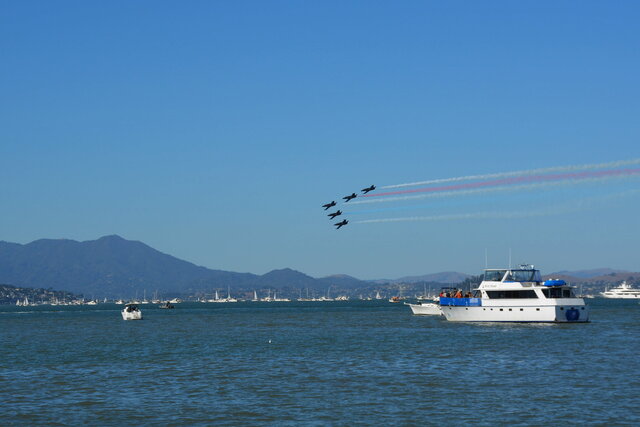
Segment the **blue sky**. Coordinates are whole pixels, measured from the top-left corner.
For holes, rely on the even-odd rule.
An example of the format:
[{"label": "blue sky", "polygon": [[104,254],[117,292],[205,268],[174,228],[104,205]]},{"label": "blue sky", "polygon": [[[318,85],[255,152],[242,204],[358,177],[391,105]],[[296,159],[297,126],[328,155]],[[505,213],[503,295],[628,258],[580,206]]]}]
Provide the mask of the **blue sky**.
[{"label": "blue sky", "polygon": [[514,262],[533,262],[546,272],[607,266],[638,271],[638,178],[425,202],[407,215],[432,215],[544,208],[554,214],[517,218],[485,218],[397,223],[351,224],[339,231],[333,230],[319,205],[368,186],[555,166],[590,164],[640,158],[640,5],[636,2],[547,1],[329,2],[0,1],[0,240],[25,243],[44,237],[89,240],[114,233],[206,267],[262,274],[276,268],[290,267],[314,276],[343,273],[366,279],[454,270],[477,274],[484,266],[486,249],[491,266],[504,266],[511,247]]}]

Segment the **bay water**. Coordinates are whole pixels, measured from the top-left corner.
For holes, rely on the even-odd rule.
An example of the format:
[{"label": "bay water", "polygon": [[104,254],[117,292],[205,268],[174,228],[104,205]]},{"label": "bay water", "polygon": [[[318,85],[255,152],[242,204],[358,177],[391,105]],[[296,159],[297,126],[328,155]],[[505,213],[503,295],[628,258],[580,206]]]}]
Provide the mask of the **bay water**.
[{"label": "bay water", "polygon": [[270,425],[287,426],[310,425],[547,425],[551,424],[640,425],[640,306],[637,301],[587,299],[591,312],[590,324],[514,324],[452,323],[435,316],[414,316],[406,305],[375,301],[206,304],[184,302],[171,311],[142,304],[143,321],[122,321],[118,305],[78,306],[0,307],[0,425]]}]

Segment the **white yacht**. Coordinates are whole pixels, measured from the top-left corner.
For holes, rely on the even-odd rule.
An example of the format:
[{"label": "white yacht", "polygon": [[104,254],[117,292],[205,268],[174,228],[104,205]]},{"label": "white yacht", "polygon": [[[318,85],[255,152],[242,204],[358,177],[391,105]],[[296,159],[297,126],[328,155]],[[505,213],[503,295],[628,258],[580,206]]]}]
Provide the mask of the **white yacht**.
[{"label": "white yacht", "polygon": [[445,318],[450,321],[489,322],[549,322],[553,323],[578,322],[588,322],[589,310],[583,299],[575,296],[573,289],[562,280],[542,280],[540,273],[534,266],[525,264],[513,269],[487,269],[484,273],[484,278],[472,297],[455,298],[451,297],[440,297],[440,307]]},{"label": "white yacht", "polygon": [[633,288],[626,283],[624,280],[619,286],[605,291],[600,294],[606,298],[627,299],[631,299],[640,298],[640,289]]},{"label": "white yacht", "polygon": [[121,313],[124,320],[142,320],[142,313],[138,307],[137,304],[126,304]]}]

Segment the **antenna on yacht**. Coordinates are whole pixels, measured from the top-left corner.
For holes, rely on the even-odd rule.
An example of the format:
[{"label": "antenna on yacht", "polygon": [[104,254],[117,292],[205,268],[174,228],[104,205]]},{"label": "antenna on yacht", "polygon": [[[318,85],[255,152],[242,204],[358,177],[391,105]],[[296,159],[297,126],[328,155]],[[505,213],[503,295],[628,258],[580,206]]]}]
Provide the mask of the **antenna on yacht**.
[{"label": "antenna on yacht", "polygon": [[509,270],[511,270],[512,254],[512,250],[513,249],[509,248]]},{"label": "antenna on yacht", "polygon": [[488,250],[489,249],[485,248],[485,269],[489,268],[488,267]]}]

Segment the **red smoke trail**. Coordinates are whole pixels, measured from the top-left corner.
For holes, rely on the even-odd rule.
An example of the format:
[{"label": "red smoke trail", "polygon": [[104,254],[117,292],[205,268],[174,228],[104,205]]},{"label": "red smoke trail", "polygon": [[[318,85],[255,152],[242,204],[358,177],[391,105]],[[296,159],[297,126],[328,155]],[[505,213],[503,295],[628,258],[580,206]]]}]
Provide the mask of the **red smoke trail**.
[{"label": "red smoke trail", "polygon": [[632,169],[614,169],[598,171],[591,171],[555,174],[524,176],[500,179],[452,185],[431,187],[372,194],[363,195],[360,197],[377,197],[416,193],[424,193],[470,189],[511,185],[515,184],[569,180],[578,180],[592,178],[635,175],[640,174],[640,168]]}]

